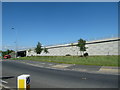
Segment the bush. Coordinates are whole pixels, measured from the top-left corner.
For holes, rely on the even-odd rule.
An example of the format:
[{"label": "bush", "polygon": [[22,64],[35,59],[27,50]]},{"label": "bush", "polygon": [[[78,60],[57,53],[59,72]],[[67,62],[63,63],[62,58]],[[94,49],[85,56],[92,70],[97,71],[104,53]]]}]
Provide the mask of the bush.
[{"label": "bush", "polygon": [[70,54],[66,54],[65,56],[72,56]]},{"label": "bush", "polygon": [[85,54],[84,52],[84,57],[88,56],[88,55],[87,51]]}]

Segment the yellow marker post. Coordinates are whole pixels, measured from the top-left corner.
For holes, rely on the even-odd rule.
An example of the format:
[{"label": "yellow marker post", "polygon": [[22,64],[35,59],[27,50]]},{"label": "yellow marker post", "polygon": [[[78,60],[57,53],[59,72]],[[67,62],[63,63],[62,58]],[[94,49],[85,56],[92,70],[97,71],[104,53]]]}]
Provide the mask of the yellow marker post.
[{"label": "yellow marker post", "polygon": [[18,90],[30,90],[30,75],[21,75],[19,76],[18,76],[17,80],[17,84]]}]

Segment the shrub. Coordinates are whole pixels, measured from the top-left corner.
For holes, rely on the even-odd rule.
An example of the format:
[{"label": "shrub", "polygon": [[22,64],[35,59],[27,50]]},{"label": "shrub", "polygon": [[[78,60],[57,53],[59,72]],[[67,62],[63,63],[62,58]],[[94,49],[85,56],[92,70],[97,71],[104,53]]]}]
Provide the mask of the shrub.
[{"label": "shrub", "polygon": [[84,57],[89,56],[87,52],[85,54],[84,52]]},{"label": "shrub", "polygon": [[72,56],[70,54],[66,54],[65,56]]}]

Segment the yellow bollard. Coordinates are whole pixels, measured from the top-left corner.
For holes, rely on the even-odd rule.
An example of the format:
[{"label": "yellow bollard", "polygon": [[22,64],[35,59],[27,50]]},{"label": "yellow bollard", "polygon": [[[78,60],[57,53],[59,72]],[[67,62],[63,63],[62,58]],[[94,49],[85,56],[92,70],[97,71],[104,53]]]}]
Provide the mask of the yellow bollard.
[{"label": "yellow bollard", "polygon": [[18,90],[30,90],[30,75],[24,75],[26,74],[22,75],[21,75],[17,77],[17,86]]}]

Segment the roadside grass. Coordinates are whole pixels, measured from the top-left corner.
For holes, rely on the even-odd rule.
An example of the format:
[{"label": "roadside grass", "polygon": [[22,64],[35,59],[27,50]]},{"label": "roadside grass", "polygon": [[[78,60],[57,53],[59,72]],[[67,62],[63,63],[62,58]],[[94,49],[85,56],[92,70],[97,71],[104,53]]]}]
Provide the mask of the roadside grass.
[{"label": "roadside grass", "polygon": [[68,64],[72,64],[87,65],[91,65],[106,66],[118,66],[118,56],[116,55],[112,55],[114,56],[90,56],[86,57],[72,56],[36,56],[22,57],[15,59],[16,58],[12,58],[12,60],[28,60],[37,61],[48,62],[61,63]]}]

